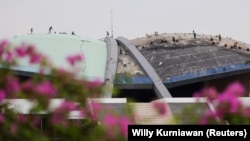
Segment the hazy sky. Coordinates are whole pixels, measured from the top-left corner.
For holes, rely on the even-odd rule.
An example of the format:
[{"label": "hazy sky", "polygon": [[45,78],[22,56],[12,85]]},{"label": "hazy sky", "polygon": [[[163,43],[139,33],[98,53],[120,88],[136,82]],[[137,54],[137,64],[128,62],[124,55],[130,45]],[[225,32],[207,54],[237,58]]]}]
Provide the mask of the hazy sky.
[{"label": "hazy sky", "polygon": [[250,0],[39,0],[0,0],[0,38],[10,37],[16,35],[28,34],[30,32],[30,28],[33,27],[35,33],[48,33],[49,26],[53,26],[54,31],[71,33],[73,31],[79,35],[86,36],[98,39],[105,37],[107,31],[111,32],[111,9],[113,12],[113,32],[115,37],[120,36],[124,36],[130,38],[140,37],[145,36],[146,33],[151,34],[157,31],[160,33],[187,33],[195,30],[197,34],[208,34],[215,35],[220,34],[225,37],[230,37],[250,44]]}]

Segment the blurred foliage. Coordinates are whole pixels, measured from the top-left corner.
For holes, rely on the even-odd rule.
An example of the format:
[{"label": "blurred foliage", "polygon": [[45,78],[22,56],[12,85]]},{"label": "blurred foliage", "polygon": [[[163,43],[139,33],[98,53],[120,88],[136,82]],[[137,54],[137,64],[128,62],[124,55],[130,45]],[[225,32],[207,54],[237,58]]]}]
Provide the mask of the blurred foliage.
[{"label": "blurred foliage", "polygon": [[[91,101],[91,98],[101,97],[104,87],[104,83],[98,80],[89,81],[76,77],[77,69],[85,57],[80,54],[69,55],[65,60],[71,65],[72,71],[61,68],[56,68],[51,64],[54,62],[48,62],[47,58],[36,50],[35,46],[24,44],[16,46],[5,40],[0,42],[0,65],[1,63],[0,75],[0,140],[9,141],[17,141],[21,140],[30,141],[63,141],[67,140],[76,141],[108,140],[122,141],[127,139],[127,125],[132,122],[131,110],[126,106],[122,114],[115,111],[111,107],[106,107],[100,104],[98,108],[95,103]],[[26,73],[29,75],[21,76],[19,71],[11,68],[19,66],[18,62],[23,59],[24,59],[30,63],[30,66],[34,66],[38,68],[39,72],[35,73]],[[28,112],[24,114],[16,110],[17,107],[12,107],[11,100],[24,99],[35,103]],[[62,99],[61,103],[53,109],[49,106],[52,99]],[[116,128],[116,132],[110,132],[109,130],[110,126],[106,126],[113,123],[114,122],[117,124],[110,127]],[[77,112],[78,116],[74,119],[69,119],[71,112]]]}]

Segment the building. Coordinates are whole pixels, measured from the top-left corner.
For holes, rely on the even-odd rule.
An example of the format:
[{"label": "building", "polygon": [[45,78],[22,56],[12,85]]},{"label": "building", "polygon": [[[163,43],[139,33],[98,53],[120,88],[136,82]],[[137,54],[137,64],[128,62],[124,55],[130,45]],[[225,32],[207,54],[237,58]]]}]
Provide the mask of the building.
[{"label": "building", "polygon": [[[78,76],[88,80],[98,79],[102,81],[106,86],[101,97],[93,100],[99,102],[104,105],[108,105],[119,111],[123,111],[124,105],[129,104],[133,105],[138,115],[137,124],[151,124],[149,123],[160,124],[171,123],[171,119],[181,111],[183,107],[197,103],[194,97],[192,98],[193,93],[206,86],[215,86],[218,90],[222,90],[230,83],[237,80],[246,86],[248,94],[249,90],[250,67],[249,63],[250,57],[250,45],[227,38],[223,38],[219,40],[218,36],[202,35],[196,35],[195,39],[191,33],[165,34],[150,35],[146,37],[129,40],[123,37],[114,38],[110,37],[106,37],[104,41],[100,41],[74,35],[62,34],[36,34],[20,36],[16,36],[10,41],[18,44],[23,42],[33,44],[43,53],[48,55],[49,58],[54,62],[56,66],[70,69],[70,66],[66,65],[65,60],[65,56],[69,54],[80,53],[84,54],[85,62],[80,65],[82,71]],[[161,118],[152,107],[152,103],[156,101],[163,101],[167,103],[169,113],[168,117]],[[21,66],[15,69],[18,75],[26,77],[37,72],[36,66],[29,66],[26,62],[21,62]],[[213,110],[213,105],[202,99],[201,103],[206,108]],[[129,102],[129,98],[135,99],[135,102]],[[243,102],[249,99],[242,98]],[[14,106],[19,104],[13,102]],[[116,93],[115,89],[119,90],[117,94]],[[147,119],[151,119],[150,123]],[[182,123],[186,123],[184,119]]]}]

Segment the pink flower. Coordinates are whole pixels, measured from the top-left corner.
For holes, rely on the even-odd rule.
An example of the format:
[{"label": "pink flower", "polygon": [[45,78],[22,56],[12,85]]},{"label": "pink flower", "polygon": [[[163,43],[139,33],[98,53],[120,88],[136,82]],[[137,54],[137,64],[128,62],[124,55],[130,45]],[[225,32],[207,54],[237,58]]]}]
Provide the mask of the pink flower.
[{"label": "pink flower", "polygon": [[118,117],[114,115],[110,114],[106,114],[104,119],[103,122],[104,127],[106,128],[106,132],[107,136],[111,139],[116,135],[114,134],[120,134],[124,136],[125,137],[127,137],[128,133],[128,126],[131,122],[130,121],[127,117]]},{"label": "pink flower", "polygon": [[9,45],[9,42],[6,40],[4,40],[0,42],[0,57],[4,52],[5,48]]},{"label": "pink flower", "polygon": [[91,104],[90,105],[94,112],[99,112],[102,108],[100,103],[95,102],[91,102]]},{"label": "pink flower", "polygon": [[88,81],[87,86],[89,88],[95,88],[100,86],[104,83],[100,80],[102,79],[94,79],[96,80]]},{"label": "pink flower", "polygon": [[211,120],[215,121],[217,117],[217,114],[209,110],[206,110],[203,116],[199,121],[199,124],[209,124],[210,119]]},{"label": "pink flower", "polygon": [[163,102],[153,102],[153,107],[157,110],[159,114],[164,115],[167,113],[167,104]]},{"label": "pink flower", "polygon": [[115,116],[111,114],[107,114],[104,119],[104,121],[103,121],[105,126],[109,126],[109,127],[113,126],[117,124],[117,120]]},{"label": "pink flower", "polygon": [[24,45],[22,45],[16,48],[15,47],[16,54],[17,52],[18,57],[25,57],[27,54],[27,48],[24,47]]},{"label": "pink flower", "polygon": [[69,56],[66,58],[68,62],[72,67],[73,65],[74,67],[75,63],[83,61],[84,57],[80,54],[75,54],[77,55],[73,55]]},{"label": "pink flower", "polygon": [[218,93],[216,89],[213,87],[208,88],[203,89],[203,91],[202,92],[204,96],[206,96],[209,101],[212,101],[217,98]]},{"label": "pink flower", "polygon": [[4,91],[2,90],[0,90],[0,102],[6,98],[6,95]]},{"label": "pink flower", "polygon": [[33,45],[29,45],[27,48],[27,50],[26,50],[28,54],[33,54],[35,51],[35,47]]},{"label": "pink flower", "polygon": [[233,113],[237,112],[240,106],[241,106],[241,102],[239,100],[237,96],[233,95],[230,93],[223,93],[217,97],[219,98],[217,99],[219,104],[228,104],[229,108],[229,110],[232,114]]},{"label": "pink flower", "polygon": [[131,122],[130,121],[127,117],[121,117],[119,120],[120,124],[121,132],[124,137],[127,137],[128,133],[128,126]]},{"label": "pink flower", "polygon": [[5,59],[6,62],[10,62],[14,60],[14,56],[12,52],[8,51],[6,54]]},{"label": "pink flower", "polygon": [[59,109],[70,111],[76,110],[77,108],[77,107],[76,103],[68,101],[65,100],[60,106]]},{"label": "pink flower", "polygon": [[30,55],[30,63],[33,64],[40,63],[42,59],[42,56],[41,55],[37,53],[34,53]]},{"label": "pink flower", "polygon": [[69,112],[72,111],[77,110],[77,108],[78,108],[76,103],[69,101],[65,101],[56,109],[55,110],[51,119],[51,122],[54,124],[62,124],[63,126],[67,126],[68,123],[66,122],[67,118]]},{"label": "pink flower", "polygon": [[30,80],[27,81],[22,84],[22,90],[24,91],[28,91],[33,89],[34,85],[32,81]]},{"label": "pink flower", "polygon": [[117,124],[118,122],[117,118],[113,115],[112,114],[108,114],[106,115],[105,116],[105,117],[103,121],[103,124],[106,129],[106,135],[107,135],[109,139],[113,139],[115,135],[116,134],[120,132],[118,131],[117,130],[117,126],[120,126]]},{"label": "pink flower", "polygon": [[243,96],[245,92],[245,88],[243,86],[240,82],[236,81],[236,82],[231,83],[227,88],[224,93],[229,93],[236,96]]},{"label": "pink flower", "polygon": [[81,110],[80,112],[80,116],[83,117],[86,115],[86,111],[85,110]]},{"label": "pink flower", "polygon": [[47,96],[54,96],[56,94],[56,90],[54,86],[48,81],[45,81],[39,84],[35,87],[35,91],[38,93],[43,94]]},{"label": "pink flower", "polygon": [[7,78],[6,85],[6,89],[7,93],[16,93],[20,91],[20,84],[18,79],[12,76],[8,76]]},{"label": "pink flower", "polygon": [[198,98],[200,98],[202,96],[200,92],[197,92],[193,94],[193,97]]},{"label": "pink flower", "polygon": [[3,123],[5,119],[4,120],[4,116],[1,112],[0,115],[0,123]]}]

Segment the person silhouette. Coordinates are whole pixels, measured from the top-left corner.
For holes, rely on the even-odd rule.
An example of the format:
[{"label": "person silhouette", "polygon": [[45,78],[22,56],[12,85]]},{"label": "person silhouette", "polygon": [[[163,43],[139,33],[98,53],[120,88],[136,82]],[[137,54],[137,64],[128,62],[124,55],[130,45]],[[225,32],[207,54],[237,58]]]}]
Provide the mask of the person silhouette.
[{"label": "person silhouette", "polygon": [[49,28],[49,30],[48,34],[51,34],[51,32],[53,29],[51,25]]},{"label": "person silhouette", "polygon": [[106,30],[107,36],[109,36],[109,32],[107,31]]},{"label": "person silhouette", "polygon": [[33,34],[33,28],[30,29],[30,34]]},{"label": "person silhouette", "polygon": [[196,34],[194,30],[193,31],[194,39],[196,39]]},{"label": "person silhouette", "polygon": [[219,41],[221,41],[221,34],[219,34],[219,35],[218,38],[219,36]]}]

